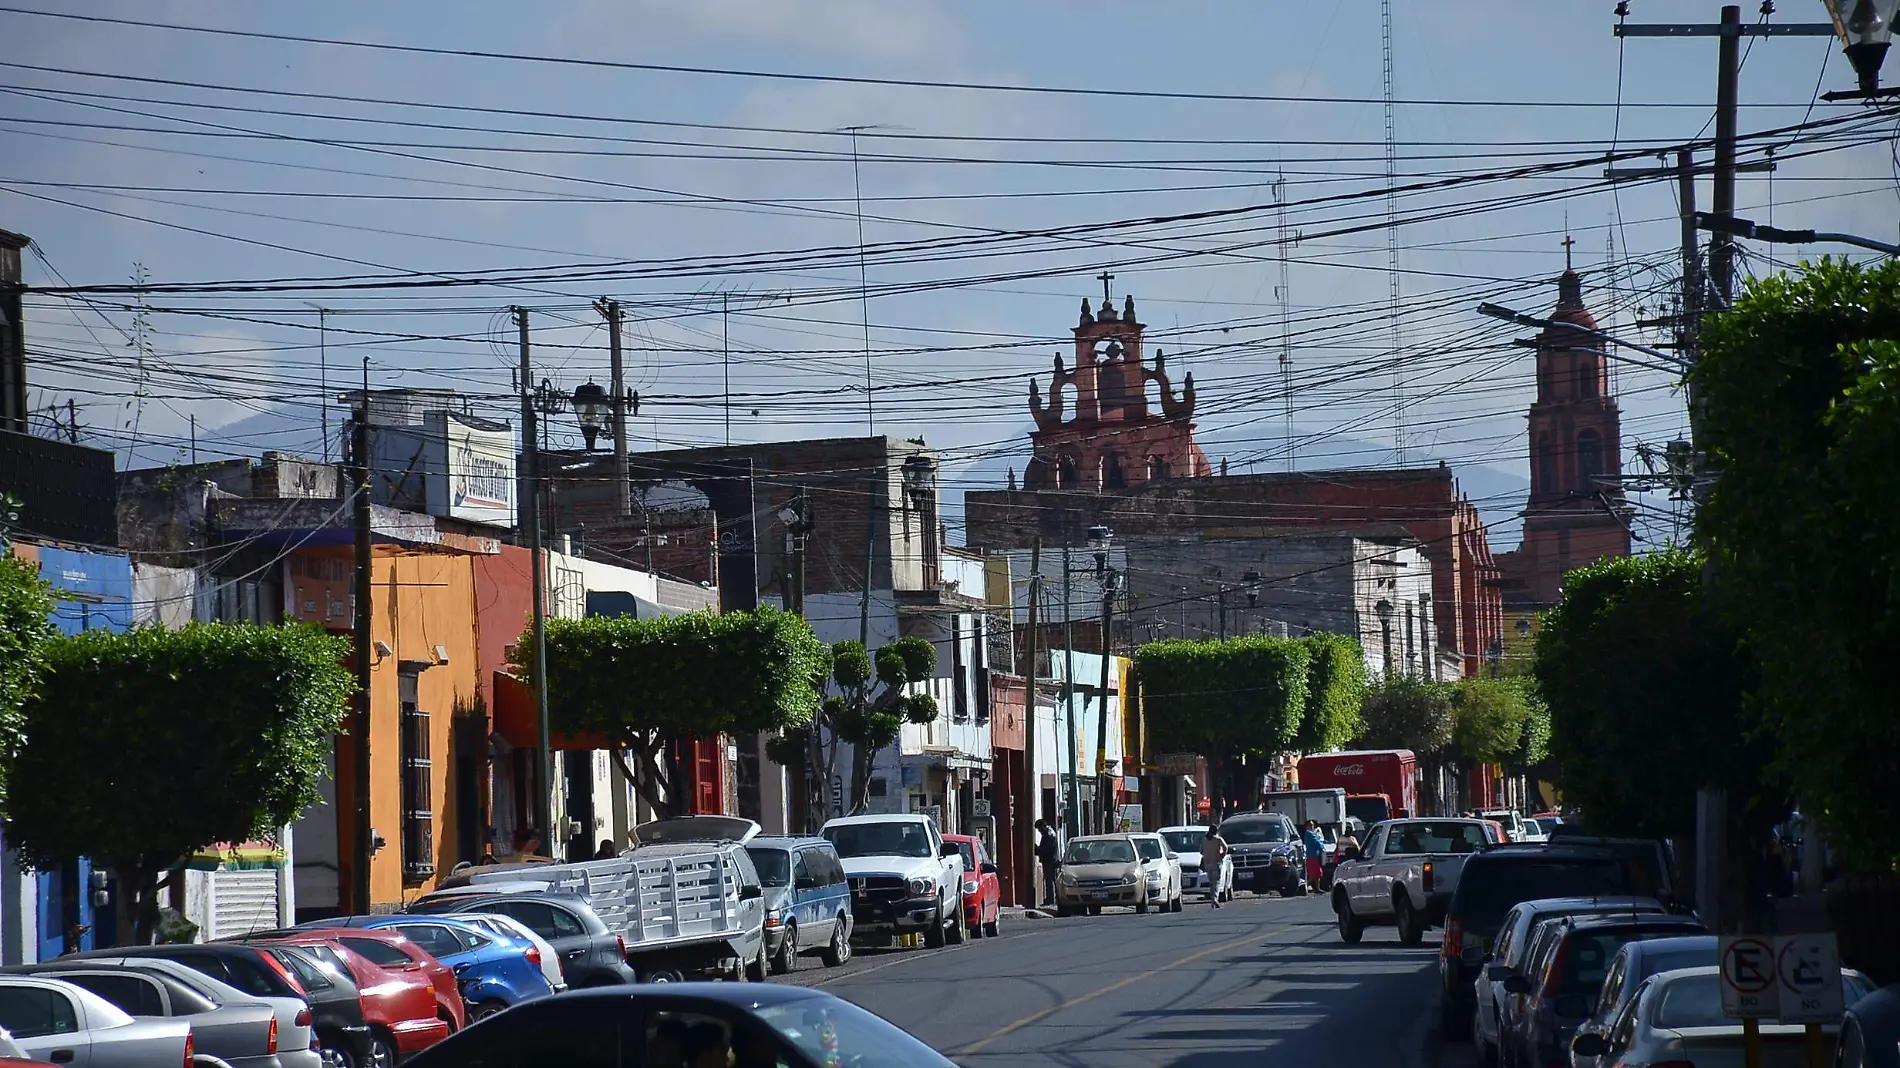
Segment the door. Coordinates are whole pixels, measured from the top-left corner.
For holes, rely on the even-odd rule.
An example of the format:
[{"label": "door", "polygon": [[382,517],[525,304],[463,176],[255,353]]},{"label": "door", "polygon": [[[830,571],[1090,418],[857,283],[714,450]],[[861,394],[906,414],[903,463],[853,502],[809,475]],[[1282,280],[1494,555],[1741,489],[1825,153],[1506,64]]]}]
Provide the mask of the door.
[{"label": "door", "polygon": [[78,1008],[67,995],[48,985],[0,985],[0,1026],[10,1032],[16,1044],[28,1058],[78,1068],[86,1068],[92,1061],[89,1037],[81,1030]]},{"label": "door", "polygon": [[1373,873],[1384,850],[1389,828],[1381,827],[1372,834],[1363,850],[1361,860],[1351,863],[1350,870],[1343,881],[1354,911],[1364,913],[1369,899],[1369,886],[1373,881]]},{"label": "door", "polygon": [[823,944],[830,937],[831,918],[823,913],[821,903],[824,894],[817,856],[814,850],[806,849],[795,852],[793,860],[793,911],[798,927],[801,946],[808,947]]}]

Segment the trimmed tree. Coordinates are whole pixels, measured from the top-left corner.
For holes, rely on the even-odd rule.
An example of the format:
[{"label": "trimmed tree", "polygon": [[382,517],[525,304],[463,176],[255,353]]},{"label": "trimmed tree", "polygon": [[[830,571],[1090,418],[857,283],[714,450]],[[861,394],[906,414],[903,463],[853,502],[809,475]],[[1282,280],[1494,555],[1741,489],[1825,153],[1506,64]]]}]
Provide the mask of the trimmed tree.
[{"label": "trimmed tree", "polygon": [[1362,647],[1350,637],[1321,631],[1299,640],[1310,653],[1307,681],[1307,697],[1295,741],[1295,747],[1302,752],[1309,753],[1340,749],[1362,731],[1361,708],[1368,681]]},{"label": "trimmed tree", "polygon": [[1460,680],[1452,686],[1453,746],[1459,756],[1484,764],[1501,764],[1514,757],[1522,746],[1529,710],[1519,689],[1500,679],[1477,676]]},{"label": "trimmed tree", "polygon": [[847,750],[852,756],[850,786],[843,815],[860,813],[867,805],[870,779],[876,752],[897,742],[903,722],[923,724],[936,720],[939,710],[934,696],[909,691],[909,687],[934,676],[937,659],[934,644],[921,637],[904,637],[879,649],[874,658],[855,640],[840,641],[829,648],[831,667],[829,682],[838,691],[819,705],[814,724],[768,742],[768,757],[787,766],[809,765],[817,774],[810,775],[812,811],[822,819],[833,815],[828,786],[837,774],[837,764]]},{"label": "trimmed tree", "polygon": [[1453,685],[1406,674],[1388,676],[1366,692],[1361,708],[1362,730],[1355,744],[1366,749],[1408,749],[1414,753],[1423,772],[1425,803],[1438,810],[1444,803],[1440,787],[1444,765],[1454,757],[1455,714],[1452,707]]},{"label": "trimmed tree", "polygon": [[1715,593],[1745,638],[1761,679],[1749,702],[1752,723],[1766,730],[1779,746],[1776,768],[1849,868],[1872,872],[1900,872],[1900,803],[1891,786],[1900,776],[1900,689],[1892,685],[1894,651],[1900,644],[1900,438],[1900,262],[1866,267],[1825,259],[1798,271],[1751,283],[1729,311],[1708,321],[1692,383],[1701,412],[1698,434],[1717,478],[1697,517],[1697,539],[1714,558]]},{"label": "trimmed tree", "polygon": [[318,785],[354,685],[342,663],[349,645],[311,626],[193,625],[180,630],[141,628],[123,633],[92,631],[47,642],[42,686],[25,702],[25,741],[18,754],[7,812],[9,842],[37,867],[48,868],[85,855],[110,868],[118,880],[119,930],[140,943],[150,943],[158,911],[155,893],[159,877],[197,850],[218,843],[270,838],[319,800]]},{"label": "trimmed tree", "polygon": [[1255,636],[1220,640],[1169,640],[1141,646],[1136,653],[1132,672],[1139,686],[1151,747],[1158,752],[1189,752],[1203,755],[1215,763],[1222,797],[1239,802],[1235,770],[1251,759],[1292,749],[1307,707],[1312,648],[1301,641]]},{"label": "trimmed tree", "polygon": [[1764,827],[1778,815],[1760,785],[1770,749],[1751,737],[1742,709],[1750,673],[1735,634],[1702,591],[1702,558],[1681,549],[1648,556],[1602,561],[1568,573],[1560,602],[1549,612],[1538,635],[1535,675],[1551,715],[1550,750],[1567,803],[1580,807],[1590,828],[1601,833],[1686,837],[1694,833],[1697,788],[1727,788],[1738,822]]},{"label": "trimmed tree", "polygon": [[[11,555],[0,555],[0,805],[5,801],[11,763],[23,740],[23,704],[36,692],[42,674],[46,644],[57,634],[50,622],[53,600],[49,586],[39,578],[36,568]],[[0,510],[7,506],[0,500]]]},{"label": "trimmed tree", "polygon": [[[550,729],[557,733],[596,737],[614,754],[639,793],[657,812],[670,816],[683,811],[676,743],[689,738],[711,738],[723,733],[782,732],[808,726],[818,703],[818,686],[830,663],[827,649],[801,617],[766,607],[751,612],[703,613],[648,619],[605,617],[546,620],[546,639]],[[534,683],[533,642],[525,637],[516,647],[517,662]]]}]

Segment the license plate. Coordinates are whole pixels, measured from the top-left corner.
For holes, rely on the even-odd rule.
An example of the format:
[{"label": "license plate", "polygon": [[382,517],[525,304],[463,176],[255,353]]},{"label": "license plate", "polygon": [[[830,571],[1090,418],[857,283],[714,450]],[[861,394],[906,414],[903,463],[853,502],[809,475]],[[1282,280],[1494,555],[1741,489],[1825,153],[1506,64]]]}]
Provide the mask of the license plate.
[{"label": "license plate", "polygon": [[1105,891],[1096,891],[1088,894],[1088,900],[1101,901],[1109,900],[1114,895]]}]

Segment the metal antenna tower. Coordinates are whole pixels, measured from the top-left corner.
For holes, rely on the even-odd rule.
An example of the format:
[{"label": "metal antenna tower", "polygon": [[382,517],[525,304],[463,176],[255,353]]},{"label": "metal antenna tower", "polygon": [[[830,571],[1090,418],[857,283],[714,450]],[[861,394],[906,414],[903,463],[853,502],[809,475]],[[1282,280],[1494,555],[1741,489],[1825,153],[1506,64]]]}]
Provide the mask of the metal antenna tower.
[{"label": "metal antenna tower", "polygon": [[1284,404],[1284,421],[1286,469],[1289,473],[1295,469],[1296,443],[1294,424],[1294,403],[1292,393],[1292,350],[1289,330],[1290,312],[1290,293],[1288,255],[1292,238],[1287,227],[1283,171],[1277,177],[1273,186],[1276,208],[1279,281],[1276,291],[1279,308],[1281,339],[1279,362]]},{"label": "metal antenna tower", "polygon": [[1399,236],[1396,224],[1396,187],[1397,167],[1393,67],[1393,26],[1390,0],[1381,0],[1386,177],[1385,202],[1389,289],[1389,328],[1393,362],[1392,383],[1394,398],[1394,447],[1396,464],[1402,468],[1406,463],[1406,402],[1400,312]]}]

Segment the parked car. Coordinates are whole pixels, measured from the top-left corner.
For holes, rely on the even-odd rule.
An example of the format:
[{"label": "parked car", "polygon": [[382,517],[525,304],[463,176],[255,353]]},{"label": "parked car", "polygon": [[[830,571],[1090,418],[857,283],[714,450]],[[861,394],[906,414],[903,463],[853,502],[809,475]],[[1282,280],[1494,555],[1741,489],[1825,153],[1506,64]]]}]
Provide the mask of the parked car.
[{"label": "parked car", "polygon": [[953,1068],[952,1062],[900,1029],[852,1003],[814,989],[787,985],[680,983],[572,991],[525,1005],[479,1024],[415,1058],[407,1068],[521,1068],[546,1065],[678,1064],[682,1035],[712,1031],[738,1065],[780,1065],[790,1068],[848,1065]]},{"label": "parked car", "polygon": [[450,916],[396,914],[337,918],[321,921],[325,925],[396,931],[455,972],[471,1023],[515,1005],[554,993],[540,969],[540,953],[531,944],[495,934]]},{"label": "parked car", "polygon": [[1183,825],[1163,828],[1158,832],[1177,857],[1181,870],[1181,881],[1184,892],[1218,893],[1221,901],[1231,900],[1233,888],[1233,866],[1231,856],[1222,856],[1218,872],[1210,874],[1202,870],[1200,848],[1209,828],[1203,826]]},{"label": "parked car", "polygon": [[772,971],[782,975],[796,968],[800,954],[820,951],[827,966],[840,966],[851,956],[852,912],[851,893],[840,857],[830,842],[817,837],[760,836],[745,843],[764,889],[766,950]]},{"label": "parked car", "polygon": [[1889,986],[1865,996],[1849,1005],[1841,1027],[1834,1062],[1836,1068],[1900,1068],[1900,986]]},{"label": "parked car", "polygon": [[1537,943],[1524,971],[1504,978],[1504,991],[1522,998],[1515,1014],[1504,1026],[1500,1044],[1507,1067],[1520,1068],[1565,1063],[1573,1036],[1592,1011],[1609,966],[1623,944],[1645,940],[1706,934],[1706,928],[1693,919],[1665,914],[1626,915],[1565,916],[1545,920],[1538,928]]},{"label": "parked car", "polygon": [[395,931],[360,928],[336,928],[311,927],[258,933],[247,937],[247,941],[279,941],[316,950],[326,945],[349,951],[387,972],[420,980],[428,985],[434,997],[435,1015],[446,1023],[450,1032],[461,1030],[467,1023],[466,1006],[461,995],[459,981],[454,971]]},{"label": "parked car", "polygon": [[1602,851],[1539,845],[1502,845],[1467,857],[1447,907],[1438,964],[1440,982],[1439,1027],[1447,1039],[1466,1038],[1475,1010],[1475,980],[1507,914],[1519,903],[1542,898],[1644,894],[1617,858]]},{"label": "parked car", "polygon": [[944,843],[934,820],[922,815],[872,815],[834,818],[823,825],[820,834],[832,843],[842,861],[852,891],[854,931],[887,935],[921,931],[928,946],[963,942],[965,930],[961,896],[963,869],[960,851]]},{"label": "parked car", "polygon": [[553,992],[560,992],[568,988],[562,968],[560,955],[551,944],[517,920],[503,914],[484,912],[456,912],[454,916],[492,933],[531,944],[539,954],[540,968],[543,978],[547,980]]},{"label": "parked car", "polygon": [[452,1032],[461,1016],[445,1011],[438,1003],[433,982],[420,968],[385,968],[340,943],[311,936],[279,940],[273,951],[305,954],[331,974],[341,976],[355,984],[366,1022],[371,1029],[372,1065],[388,1064],[434,1044]]},{"label": "parked car", "polygon": [[1556,828],[1565,823],[1564,817],[1559,813],[1555,812],[1536,813],[1530,818],[1538,824],[1540,830],[1544,832],[1546,839],[1555,837]]},{"label": "parked car", "polygon": [[1550,836],[1550,845],[1572,849],[1594,849],[1613,857],[1627,869],[1626,877],[1635,891],[1658,899],[1672,912],[1682,913],[1688,911],[1676,901],[1672,870],[1672,853],[1666,840],[1652,838],[1589,836],[1577,824],[1563,823],[1554,828]]},{"label": "parked car", "polygon": [[[494,893],[474,884],[459,890],[429,895],[407,909],[412,913],[457,914],[468,912],[495,914],[511,918],[551,947],[563,983],[574,988],[635,982],[635,972],[626,960],[626,943],[580,895],[557,892],[527,893]],[[550,950],[542,948],[544,959]]]},{"label": "parked car", "polygon": [[121,957],[148,957],[174,960],[252,996],[277,998],[298,997],[308,1002],[312,1015],[321,1050],[333,1051],[351,1066],[365,1066],[372,1062],[371,1032],[365,1019],[357,990],[343,983],[316,990],[306,990],[285,962],[262,947],[232,942],[203,943],[121,947],[70,955],[60,959],[69,961]]},{"label": "parked car", "polygon": [[119,957],[74,961],[59,959],[8,969],[12,973],[56,978],[91,991],[133,1017],[182,1019],[191,1025],[196,1056],[218,1057],[232,1068],[322,1068],[326,1064],[319,1050],[314,1048],[313,1015],[303,998],[254,997],[178,962],[157,958]]},{"label": "parked car", "polygon": [[966,925],[972,937],[995,936],[999,933],[1001,898],[998,869],[981,837],[967,835],[944,835],[945,842],[955,845],[962,856],[964,868],[963,883],[963,903]]},{"label": "parked car", "polygon": [[0,975],[0,1023],[25,1057],[74,1068],[191,1068],[195,1051],[191,1025],[188,1020],[163,1018],[136,1019],[92,991],[58,979],[38,976]]},{"label": "parked car", "polygon": [[[1670,1063],[1692,1064],[1699,1068],[1740,1068],[1744,1063],[1742,1022],[1723,1014],[1718,966],[1710,966],[1657,973],[1644,981],[1605,1034],[1582,1032],[1572,1039],[1571,1054],[1593,1057],[1605,1068],[1629,1068]],[[1761,1068],[1806,1068],[1805,1025],[1761,1021],[1758,1027],[1762,1051]],[[1844,1002],[1852,1004],[1871,991],[1871,984],[1859,973],[1842,970]],[[1823,1032],[1838,1032],[1838,1025],[1826,1024]]]},{"label": "parked car", "polygon": [[1441,922],[1468,857],[1500,843],[1495,822],[1471,818],[1418,818],[1387,821],[1372,828],[1362,848],[1349,849],[1333,873],[1331,899],[1342,941],[1358,943],[1367,925],[1390,923],[1396,926],[1402,945],[1421,945],[1426,931]]},{"label": "parked car", "polygon": [[1098,915],[1103,906],[1123,905],[1145,913],[1149,904],[1149,891],[1139,854],[1133,841],[1126,833],[1077,837],[1069,840],[1060,858],[1056,882],[1056,912],[1059,918],[1081,912]]},{"label": "parked car", "polygon": [[0,1027],[0,1068],[60,1068],[48,1062],[29,1059],[4,1029]]},{"label": "parked car", "polygon": [[1475,1001],[1472,1036],[1479,1064],[1490,1065],[1497,1059],[1505,1002],[1516,996],[1505,994],[1501,984],[1506,977],[1523,971],[1532,946],[1531,932],[1544,920],[1563,915],[1590,915],[1604,913],[1640,914],[1664,912],[1660,903],[1648,898],[1618,896],[1598,898],[1558,898],[1527,901],[1514,905],[1501,922],[1498,934],[1482,968],[1474,981]]},{"label": "parked car", "polygon": [[1304,846],[1291,820],[1278,813],[1255,812],[1233,815],[1220,823],[1219,834],[1230,844],[1235,886],[1259,893],[1277,891],[1284,897],[1298,896],[1306,893]]},{"label": "parked car", "polygon": [[1476,817],[1498,823],[1503,829],[1506,836],[1504,841],[1510,843],[1520,843],[1541,839],[1541,834],[1534,835],[1528,826],[1529,821],[1516,811],[1505,808],[1484,809],[1475,813]]},{"label": "parked car", "polygon": [[[1720,939],[1712,935],[1694,935],[1633,942],[1624,945],[1608,968],[1591,1017],[1578,1027],[1577,1032],[1605,1035],[1643,980],[1659,972],[1705,966],[1716,962]],[[1573,1039],[1570,1061],[1572,1068],[1597,1068],[1597,1057],[1577,1055]]]},{"label": "parked car", "polygon": [[1182,868],[1179,860],[1159,834],[1148,832],[1130,833],[1142,861],[1144,875],[1151,897],[1159,897],[1155,906],[1166,912],[1180,912],[1182,908]]}]

